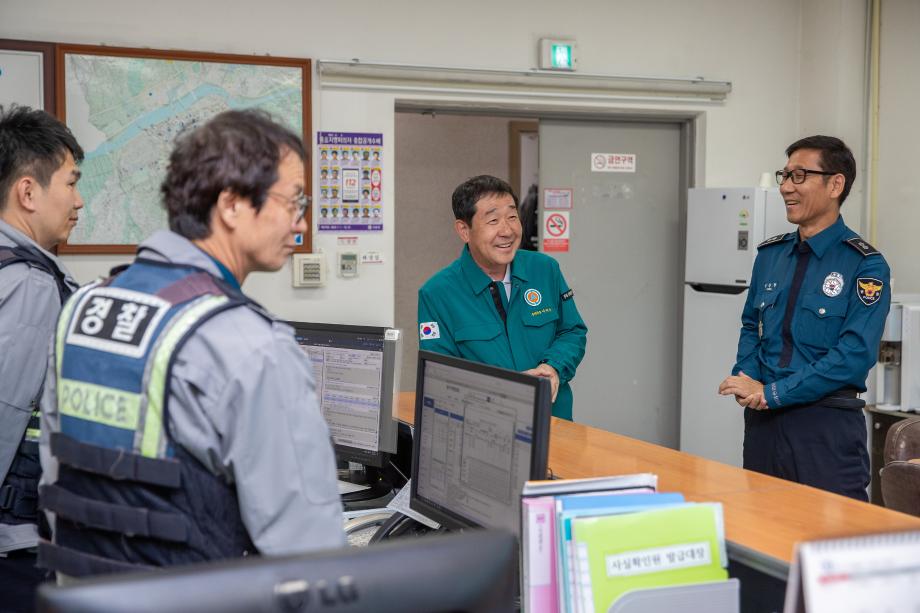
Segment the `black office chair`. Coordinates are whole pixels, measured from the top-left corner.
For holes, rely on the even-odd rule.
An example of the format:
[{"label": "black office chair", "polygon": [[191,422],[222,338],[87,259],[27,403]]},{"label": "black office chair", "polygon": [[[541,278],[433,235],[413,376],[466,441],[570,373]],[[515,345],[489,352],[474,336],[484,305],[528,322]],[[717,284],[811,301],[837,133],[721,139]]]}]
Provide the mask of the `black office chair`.
[{"label": "black office chair", "polygon": [[880,472],[881,487],[884,504],[888,508],[920,517],[920,416],[902,420],[890,428],[886,437],[884,453],[884,466]]}]

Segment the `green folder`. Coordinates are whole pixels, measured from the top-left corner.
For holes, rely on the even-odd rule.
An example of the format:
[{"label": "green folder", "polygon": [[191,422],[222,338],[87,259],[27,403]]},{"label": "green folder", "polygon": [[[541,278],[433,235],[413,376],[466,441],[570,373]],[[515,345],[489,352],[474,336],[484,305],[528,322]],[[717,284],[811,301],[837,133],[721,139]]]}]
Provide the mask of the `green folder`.
[{"label": "green folder", "polygon": [[618,515],[574,519],[572,523],[576,576],[579,583],[577,591],[581,599],[579,611],[605,613],[616,599],[628,590],[723,580],[727,578],[722,507],[717,503],[688,504],[663,509]]}]

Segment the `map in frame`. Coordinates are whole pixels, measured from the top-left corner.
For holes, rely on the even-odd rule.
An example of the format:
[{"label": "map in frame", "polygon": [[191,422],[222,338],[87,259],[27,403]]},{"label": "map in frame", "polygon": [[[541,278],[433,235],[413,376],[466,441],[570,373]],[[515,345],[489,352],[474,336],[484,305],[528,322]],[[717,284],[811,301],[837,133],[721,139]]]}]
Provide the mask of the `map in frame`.
[{"label": "map in frame", "polygon": [[89,247],[100,247],[99,251],[115,251],[104,246],[134,246],[156,230],[168,228],[166,214],[161,204],[160,188],[176,136],[227,109],[261,108],[300,135],[304,135],[304,68],[296,65],[271,65],[203,60],[120,56],[67,52],[63,59],[66,122],[85,151],[79,188],[86,204],[64,250],[89,252]]}]

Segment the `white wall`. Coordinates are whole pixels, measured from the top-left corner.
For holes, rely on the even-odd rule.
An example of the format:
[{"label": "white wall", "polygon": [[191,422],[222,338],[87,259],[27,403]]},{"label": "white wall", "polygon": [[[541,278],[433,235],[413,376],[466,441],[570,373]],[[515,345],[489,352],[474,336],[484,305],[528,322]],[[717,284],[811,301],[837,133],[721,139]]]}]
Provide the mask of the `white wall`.
[{"label": "white wall", "polygon": [[867,127],[864,118],[867,112],[866,65],[866,28],[867,10],[864,2],[851,0],[808,0],[802,4],[801,38],[802,42],[800,83],[801,135],[824,134],[836,136],[845,141],[852,150],[857,161],[857,178],[841,211],[847,224],[856,231],[868,236],[864,211],[869,161],[867,153]]},{"label": "white wall", "polygon": [[917,64],[920,59],[920,3],[916,0],[883,0],[881,7],[881,38],[880,105],[877,231],[876,247],[884,253],[892,269],[892,290],[901,293],[920,293],[920,251],[917,246],[917,237],[920,226],[920,182],[917,177],[920,166],[920,125],[917,115],[918,101],[920,101],[920,71]]},{"label": "white wall", "polygon": [[[263,54],[488,68],[529,69],[535,65],[537,41],[542,35],[572,36],[578,40],[580,72],[661,76],[696,76],[733,81],[734,90],[722,105],[656,105],[664,109],[688,109],[704,113],[699,179],[709,186],[748,185],[757,182],[762,172],[782,167],[784,147],[814,127],[833,129],[861,126],[861,111],[846,101],[864,96],[859,77],[851,77],[849,59],[861,55],[865,38],[860,34],[863,0],[699,0],[692,2],[673,0],[587,0],[567,5],[544,1],[433,3],[368,0],[317,3],[298,0],[266,0],[256,5],[247,1],[129,3],[103,0],[81,2],[5,0],[0,5],[0,37],[62,42]],[[290,272],[256,276],[245,286],[259,301],[287,318],[392,324],[394,299],[393,266],[393,165],[387,164],[384,171],[385,231],[379,236],[362,238],[359,250],[379,249],[387,262],[355,280],[332,279],[328,287],[320,291],[290,289]],[[314,129],[383,132],[385,160],[394,160],[393,95],[326,92],[314,96]],[[82,281],[104,271],[114,258],[72,256],[66,259]],[[809,83],[826,66],[837,73],[830,91]],[[802,55],[830,48],[829,65],[811,65]],[[320,236],[314,244],[334,253],[335,238]],[[834,108],[832,122],[822,124],[820,108]],[[622,104],[621,108],[650,106]]]},{"label": "white wall", "polygon": [[[342,131],[382,133],[384,146],[382,182],[383,232],[365,233],[347,232],[349,236],[359,235],[357,246],[341,246],[337,244],[337,234],[323,233],[314,234],[313,250],[322,249],[327,255],[327,286],[319,289],[291,288],[288,266],[279,275],[261,274],[246,282],[244,289],[271,310],[289,319],[374,325],[394,325],[393,289],[394,285],[394,119],[392,99],[386,96],[364,98],[336,92],[324,92],[314,98],[314,129],[329,131]],[[358,278],[343,279],[336,276],[336,252],[340,250],[364,252],[377,251],[384,255],[384,263],[360,266]],[[314,186],[320,183],[314,173]]]}]

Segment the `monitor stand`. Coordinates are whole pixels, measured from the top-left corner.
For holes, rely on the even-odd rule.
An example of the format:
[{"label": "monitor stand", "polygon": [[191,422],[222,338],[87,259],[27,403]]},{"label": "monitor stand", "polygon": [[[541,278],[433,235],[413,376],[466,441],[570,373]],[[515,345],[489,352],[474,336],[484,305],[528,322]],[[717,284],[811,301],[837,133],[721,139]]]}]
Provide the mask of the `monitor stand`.
[{"label": "monitor stand", "polygon": [[[369,489],[341,495],[343,503],[349,509],[369,508],[367,501],[378,499],[397,491],[405,485],[411,472],[412,452],[412,429],[400,421],[397,432],[397,453],[385,455],[382,468],[340,460],[337,465],[339,469],[338,476],[339,480],[366,487]],[[385,506],[390,500],[384,500],[377,506]],[[349,466],[357,466],[360,470],[351,470]]]},{"label": "monitor stand", "polygon": [[436,531],[439,532],[448,532],[444,527],[435,530],[425,525],[413,518],[396,511],[385,521],[380,526],[380,527],[370,540],[369,544],[373,544],[385,540],[393,538],[398,538],[406,536],[417,536]]}]

